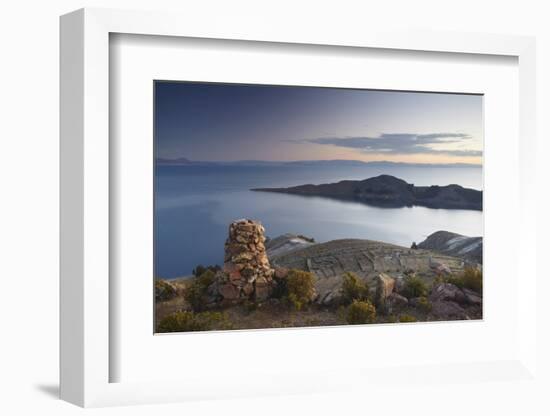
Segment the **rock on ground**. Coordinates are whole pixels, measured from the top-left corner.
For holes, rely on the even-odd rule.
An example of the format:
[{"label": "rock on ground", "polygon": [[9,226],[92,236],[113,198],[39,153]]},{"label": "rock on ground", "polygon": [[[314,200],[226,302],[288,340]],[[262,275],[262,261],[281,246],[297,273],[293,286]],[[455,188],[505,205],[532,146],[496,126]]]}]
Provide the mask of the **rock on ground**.
[{"label": "rock on ground", "polygon": [[430,294],[429,299],[432,304],[432,314],[439,319],[470,319],[467,313],[466,309],[471,306],[478,307],[482,306],[482,296],[473,291],[468,289],[461,289],[454,285],[449,283],[440,283],[433,288]]},{"label": "rock on ground", "polygon": [[436,301],[432,303],[432,309],[431,313],[436,317],[440,319],[470,319],[463,308],[457,303],[452,301]]},{"label": "rock on ground", "polygon": [[386,300],[390,295],[393,291],[395,287],[395,279],[391,277],[385,273],[380,273],[376,278],[376,286],[375,303],[380,306],[385,305]]},{"label": "rock on ground", "polygon": [[429,296],[431,302],[440,301],[453,301],[460,304],[481,305],[482,303],[482,299],[481,295],[469,289],[461,289],[450,283],[441,283],[434,286]]},{"label": "rock on ground", "polygon": [[407,298],[393,291],[385,300],[385,306],[387,313],[391,314],[395,313],[404,308],[410,303]]}]

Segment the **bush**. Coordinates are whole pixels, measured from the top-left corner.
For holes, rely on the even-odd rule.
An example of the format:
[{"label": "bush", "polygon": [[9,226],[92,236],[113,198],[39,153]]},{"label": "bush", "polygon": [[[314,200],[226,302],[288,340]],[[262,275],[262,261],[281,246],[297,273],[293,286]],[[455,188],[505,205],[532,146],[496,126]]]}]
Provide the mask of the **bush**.
[{"label": "bush", "polygon": [[471,268],[469,267],[464,270],[463,278],[464,280],[464,287],[470,289],[479,293],[482,293],[482,284],[483,282],[482,271],[475,268]]},{"label": "bush", "polygon": [[364,324],[373,323],[376,318],[376,309],[374,305],[369,301],[360,301],[356,300],[348,307],[346,315],[346,321],[350,324]]},{"label": "bush", "polygon": [[428,298],[424,296],[420,296],[422,297],[417,298],[416,307],[421,311],[425,313],[429,313],[432,309],[432,305]]},{"label": "bush", "polygon": [[315,277],[313,273],[293,269],[289,271],[286,281],[287,298],[294,307],[295,309],[300,310],[306,304],[311,302],[315,294],[315,289],[314,285],[315,281]]},{"label": "bush", "polygon": [[215,272],[207,268],[200,276],[195,278],[188,288],[185,291],[184,295],[185,299],[191,306],[194,311],[198,312],[204,309],[206,301],[206,297],[209,286],[214,282],[215,278]]},{"label": "bush", "polygon": [[162,319],[158,325],[157,331],[162,333],[171,332],[203,331],[217,329],[231,329],[232,325],[224,314],[217,312],[208,312],[196,313],[188,311],[180,311],[171,314]]},{"label": "bush", "polygon": [[342,296],[342,303],[346,304],[350,304],[355,300],[368,300],[369,296],[369,290],[368,285],[364,282],[360,280],[356,274],[350,272],[346,272],[343,276],[343,282],[341,290]]},{"label": "bush", "polygon": [[271,296],[272,298],[281,299],[286,298],[288,295],[288,291],[287,282],[286,278],[275,278],[277,279],[273,279],[273,283],[275,284],[272,290]]},{"label": "bush", "polygon": [[475,268],[469,267],[464,269],[463,275],[457,276],[449,277],[448,282],[453,284],[461,289],[466,288],[474,291],[478,293],[482,293],[482,271]]},{"label": "bush", "polygon": [[428,289],[426,283],[420,278],[416,276],[412,275],[405,278],[404,281],[404,287],[402,291],[403,295],[408,298],[423,297],[427,295]]},{"label": "bush", "polygon": [[177,292],[175,287],[171,284],[161,279],[155,279],[154,287],[155,293],[155,301],[158,302],[169,300],[177,296]]},{"label": "bush", "polygon": [[417,320],[414,316],[406,314],[403,314],[399,316],[399,322],[404,323],[418,322],[417,321]]},{"label": "bush", "polygon": [[215,273],[221,270],[221,267],[218,265],[203,266],[202,264],[198,264],[194,270],[193,268],[192,274],[197,277],[201,276],[203,274],[207,271],[209,270]]},{"label": "bush", "polygon": [[436,286],[442,283],[445,283],[447,280],[443,278],[444,277],[440,274],[438,274],[434,279],[432,282],[432,289]]}]

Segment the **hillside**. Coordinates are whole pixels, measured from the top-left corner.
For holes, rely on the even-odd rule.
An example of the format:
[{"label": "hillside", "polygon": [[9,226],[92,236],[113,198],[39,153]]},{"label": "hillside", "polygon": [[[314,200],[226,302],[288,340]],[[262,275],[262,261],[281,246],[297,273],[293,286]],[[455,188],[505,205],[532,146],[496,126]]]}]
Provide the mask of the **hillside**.
[{"label": "hillside", "polygon": [[483,244],[482,237],[470,237],[446,231],[437,231],[429,236],[417,246],[420,249],[432,250],[436,252],[451,256],[462,258],[470,262],[481,264],[483,263]]},{"label": "hillside", "polygon": [[316,244],[280,255],[271,256],[270,261],[274,266],[308,271],[313,273],[317,276],[316,289],[319,295],[318,302],[329,303],[337,294],[342,284],[342,275],[346,272],[352,272],[368,282],[372,282],[379,273],[386,273],[396,278],[403,277],[407,274],[414,272],[429,281],[442,272],[457,274],[464,270],[464,262],[459,258],[448,256],[427,250],[413,249],[376,241],[355,239],[345,239]]}]

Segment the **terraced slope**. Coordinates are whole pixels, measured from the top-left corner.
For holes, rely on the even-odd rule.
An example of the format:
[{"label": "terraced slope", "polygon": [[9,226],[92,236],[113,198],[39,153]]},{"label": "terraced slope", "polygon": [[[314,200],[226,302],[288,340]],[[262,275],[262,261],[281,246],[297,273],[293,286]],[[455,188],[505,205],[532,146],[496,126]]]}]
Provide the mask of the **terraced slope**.
[{"label": "terraced slope", "polygon": [[342,239],[314,245],[269,258],[272,264],[279,267],[294,268],[314,272],[318,279],[316,286],[321,302],[335,296],[342,283],[342,275],[347,271],[353,272],[369,283],[380,273],[386,273],[398,278],[412,272],[430,281],[439,273],[459,273],[464,270],[465,262],[458,258],[436,253],[430,250],[412,249],[371,240],[351,239]]}]

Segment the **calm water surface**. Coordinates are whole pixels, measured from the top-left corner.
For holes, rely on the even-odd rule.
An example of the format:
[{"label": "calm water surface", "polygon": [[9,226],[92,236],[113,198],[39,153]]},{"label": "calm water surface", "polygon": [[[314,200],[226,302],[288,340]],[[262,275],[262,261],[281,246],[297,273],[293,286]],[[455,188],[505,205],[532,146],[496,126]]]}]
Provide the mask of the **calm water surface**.
[{"label": "calm water surface", "polygon": [[273,237],[286,233],[301,234],[315,238],[319,242],[343,238],[356,238],[377,240],[407,246],[414,241],[418,242],[437,230],[446,230],[471,236],[482,236],[482,213],[478,211],[435,209],[421,207],[379,208],[355,202],[344,202],[331,199],[249,191],[253,187],[285,187],[310,183],[317,184],[349,179],[359,180],[383,174],[390,174],[417,185],[447,185],[453,183],[476,189],[482,189],[481,168],[461,167],[414,167],[406,166],[370,167],[333,167],[295,166],[288,167],[256,166],[156,166],[155,221],[155,258],[156,276],[167,278],[189,275],[197,264],[223,264],[223,244],[227,236],[228,224],[235,219],[248,218],[259,220],[265,226],[267,235]]}]

